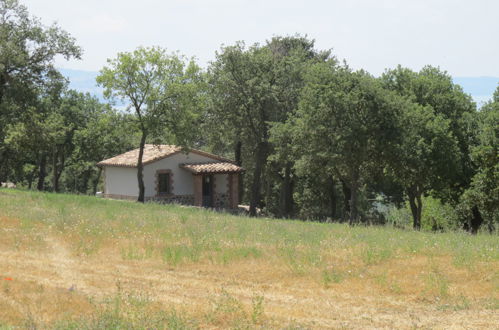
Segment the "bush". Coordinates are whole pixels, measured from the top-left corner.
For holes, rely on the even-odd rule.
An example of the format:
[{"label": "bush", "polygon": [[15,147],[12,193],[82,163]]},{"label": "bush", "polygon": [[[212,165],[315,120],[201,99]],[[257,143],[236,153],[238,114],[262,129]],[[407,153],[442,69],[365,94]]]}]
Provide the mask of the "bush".
[{"label": "bush", "polygon": [[[442,203],[439,199],[429,196],[423,197],[422,198],[423,205],[421,229],[427,231],[444,231],[457,229],[459,225],[458,216],[455,210],[451,205]],[[387,224],[390,224],[395,227],[404,228],[412,228],[413,219],[410,207],[408,202],[406,202],[403,208],[398,208],[394,205],[390,205],[386,211],[385,216],[387,220]]]}]

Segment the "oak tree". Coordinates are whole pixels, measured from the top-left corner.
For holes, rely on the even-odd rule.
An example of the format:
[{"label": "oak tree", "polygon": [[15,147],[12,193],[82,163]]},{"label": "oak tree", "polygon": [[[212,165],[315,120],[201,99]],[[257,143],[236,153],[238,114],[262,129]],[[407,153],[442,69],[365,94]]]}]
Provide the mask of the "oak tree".
[{"label": "oak tree", "polygon": [[203,80],[200,69],[195,62],[177,54],[168,54],[165,50],[158,47],[145,48],[141,47],[131,52],[119,53],[116,58],[108,60],[108,64],[100,72],[97,81],[104,89],[104,96],[110,99],[118,99],[128,103],[127,110],[134,111],[141,134],[137,164],[137,177],[139,190],[138,201],[144,202],[145,187],[143,177],[143,155],[145,143],[148,138],[166,135],[172,138],[177,138],[182,145],[192,130],[193,117],[200,107],[199,103],[202,98],[202,90]]}]

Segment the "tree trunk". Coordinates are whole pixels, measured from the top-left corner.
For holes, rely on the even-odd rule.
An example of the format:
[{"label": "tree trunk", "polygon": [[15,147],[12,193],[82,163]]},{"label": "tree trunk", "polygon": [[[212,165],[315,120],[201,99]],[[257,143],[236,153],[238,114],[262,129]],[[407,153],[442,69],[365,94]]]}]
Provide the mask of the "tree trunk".
[{"label": "tree trunk", "polygon": [[474,235],[476,235],[479,229],[483,223],[483,217],[482,217],[478,207],[475,205],[472,209],[472,216],[470,224],[470,233]]},{"label": "tree trunk", "polygon": [[419,191],[416,197],[416,200],[418,208],[418,216],[419,226],[418,231],[421,227],[422,219],[422,210],[423,206],[422,199],[422,195],[421,191]]},{"label": "tree trunk", "polygon": [[102,173],[102,167],[99,167],[98,169],[98,173],[96,178],[94,179],[93,184],[93,196],[95,196],[97,191],[97,187],[101,177]]},{"label": "tree trunk", "polygon": [[413,218],[413,227],[416,231],[421,229],[422,205],[422,193],[418,186],[412,186],[408,191],[408,195],[411,211]]},{"label": "tree trunk", "polygon": [[65,164],[64,146],[55,146],[55,151],[53,155],[53,176],[52,180],[53,184],[53,191],[55,192],[59,192],[60,190],[59,181],[60,183],[60,178],[62,174]]},{"label": "tree trunk", "polygon": [[42,154],[40,159],[39,166],[39,172],[38,177],[37,190],[42,191],[44,190],[44,183],[46,175],[46,160],[47,156],[44,154]]},{"label": "tree trunk", "polygon": [[257,147],[255,155],[255,166],[253,174],[253,180],[251,188],[251,193],[249,213],[253,217],[257,215],[256,209],[260,202],[261,196],[261,178],[264,164],[266,160],[267,155],[266,146],[266,142],[260,142]]},{"label": "tree trunk", "polygon": [[236,142],[234,153],[235,158],[235,162],[237,166],[241,166],[242,162],[242,143],[243,142],[240,141]]},{"label": "tree trunk", "polygon": [[61,191],[60,190],[59,184],[60,182],[60,178],[65,168],[65,153],[64,146],[62,146],[62,149],[60,153],[60,161],[58,169],[56,181],[57,185],[57,192]]},{"label": "tree trunk", "polygon": [[331,188],[330,196],[330,203],[331,219],[333,222],[336,217],[337,209],[337,199],[335,185],[335,181],[333,177],[332,177],[328,180],[330,180],[330,190]]},{"label": "tree trunk", "polygon": [[57,147],[55,147],[55,151],[53,152],[52,165],[53,174],[52,179],[52,185],[53,185],[52,189],[54,192],[58,192],[59,188],[58,177],[57,173],[58,171],[58,165],[57,167],[58,161],[58,152]]},{"label": "tree trunk", "polygon": [[358,188],[355,183],[351,188],[350,191],[351,192],[350,197],[350,210],[349,225],[353,225],[357,221],[358,215],[358,209],[357,205],[358,201]]},{"label": "tree trunk", "polygon": [[142,163],[143,157],[144,149],[146,138],[146,133],[143,129],[140,143],[139,154],[137,165],[137,175],[139,190],[139,195],[137,201],[143,203],[144,203],[145,199],[145,187],[143,177],[143,161]]},{"label": "tree trunk", "polygon": [[342,216],[344,222],[350,215],[350,202],[351,190],[348,186],[344,181],[345,180],[341,180],[342,185],[343,197],[343,214]]},{"label": "tree trunk", "polygon": [[[237,141],[234,152],[235,160],[235,164],[238,166],[242,166],[242,143],[241,141]],[[243,180],[244,176],[240,175],[239,180],[238,191],[239,189],[239,201],[242,202],[244,191]]]},{"label": "tree trunk", "polygon": [[30,174],[28,178],[28,190],[31,190],[34,177],[34,175]]},{"label": "tree trunk", "polygon": [[37,169],[36,166],[35,166],[33,170],[30,173],[28,177],[28,189],[31,190],[32,188],[33,181],[35,177]]},{"label": "tree trunk", "polygon": [[288,218],[292,215],[293,199],[293,183],[291,177],[291,164],[292,163],[288,162],[285,167],[284,171],[284,175],[282,187],[281,214],[283,217]]},{"label": "tree trunk", "polygon": [[350,193],[350,211],[349,224],[352,225],[358,220],[358,202],[359,180],[359,175],[358,170],[354,169],[353,173],[351,177]]},{"label": "tree trunk", "polygon": [[[7,153],[5,150],[0,149],[0,182],[7,182],[7,170],[9,166],[6,159]],[[2,138],[0,134],[0,139]]]}]

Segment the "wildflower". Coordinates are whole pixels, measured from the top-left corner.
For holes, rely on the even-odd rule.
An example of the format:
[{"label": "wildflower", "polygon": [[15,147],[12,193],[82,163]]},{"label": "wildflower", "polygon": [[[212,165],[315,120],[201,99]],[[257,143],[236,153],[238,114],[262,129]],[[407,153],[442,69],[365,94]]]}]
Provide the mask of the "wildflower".
[{"label": "wildflower", "polygon": [[10,277],[5,277],[4,280],[8,281],[12,281],[13,279]]}]

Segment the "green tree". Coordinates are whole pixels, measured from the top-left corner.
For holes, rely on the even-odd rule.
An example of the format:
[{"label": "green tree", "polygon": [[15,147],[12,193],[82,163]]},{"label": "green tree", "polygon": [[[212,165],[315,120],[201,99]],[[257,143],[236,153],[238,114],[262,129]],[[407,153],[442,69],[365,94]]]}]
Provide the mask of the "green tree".
[{"label": "green tree", "polygon": [[471,181],[470,187],[462,194],[459,209],[466,220],[466,226],[474,235],[484,223],[491,233],[499,223],[499,86],[494,94],[493,100],[487,104],[483,106],[478,115],[479,123],[478,144],[471,149],[471,158],[477,169],[477,170]]},{"label": "green tree", "polygon": [[[10,170],[19,173],[19,169],[23,167],[23,163],[30,163],[38,169],[38,179],[37,190],[45,190],[45,182],[51,157],[53,153],[55,146],[63,143],[66,128],[64,125],[64,118],[60,111],[60,107],[62,100],[62,93],[67,89],[67,83],[58,72],[51,74],[45,83],[36,89],[37,97],[27,102],[22,105],[23,111],[19,112],[17,120],[7,125],[5,131],[5,137],[4,141],[9,151],[9,161],[7,164]],[[23,177],[18,175],[17,180]]]},{"label": "green tree", "polygon": [[326,177],[336,177],[343,181],[348,188],[350,209],[349,220],[351,224],[358,220],[359,192],[373,174],[383,168],[383,161],[386,157],[385,153],[396,138],[396,121],[399,99],[384,90],[376,80],[363,71],[353,72],[346,66],[338,66],[334,63],[315,64],[308,73],[294,129],[294,144],[299,147],[306,163],[311,161],[322,165],[321,173]]},{"label": "green tree", "polygon": [[[286,165],[280,175],[283,177],[283,186],[290,185],[292,187],[282,187],[277,185],[276,197],[280,199],[280,205],[285,206],[291,205],[295,208],[293,214],[303,219],[312,220],[324,220],[329,217],[335,220],[338,214],[337,209],[337,195],[335,178],[334,174],[325,170],[325,159],[319,155],[302,150],[304,143],[296,143],[294,132],[296,125],[293,116],[285,123],[277,123],[273,125],[271,132],[271,141],[274,146],[274,151],[270,158],[271,161]],[[291,197],[285,193],[288,189],[293,191],[293,200],[285,200]],[[286,208],[282,207],[280,216],[289,216],[285,213]]]},{"label": "green tree", "polygon": [[460,155],[457,140],[452,134],[450,128],[450,120],[446,119],[441,115],[436,115],[431,107],[423,107],[413,103],[402,108],[399,124],[401,134],[399,142],[395,148],[396,152],[388,167],[392,170],[396,179],[405,189],[413,217],[413,227],[418,230],[421,228],[423,205],[422,196],[432,190],[444,189],[449,183],[449,174],[456,173],[460,159]]},{"label": "green tree", "polygon": [[474,169],[470,156],[470,148],[475,142],[475,134],[474,119],[476,112],[476,108],[470,97],[464,93],[460,87],[454,84],[451,77],[446,73],[435,67],[427,66],[417,72],[399,66],[395,69],[386,71],[380,79],[385,88],[394,91],[419,107],[406,107],[401,118],[401,147],[398,153],[400,159],[394,158],[392,169],[396,168],[394,177],[404,186],[411,206],[415,228],[419,229],[421,225],[422,203],[421,196],[430,192],[444,201],[450,201],[457,205],[460,195],[470,184]]},{"label": "green tree", "polygon": [[96,168],[95,164],[102,160],[127,151],[133,148],[140,139],[140,132],[135,125],[133,115],[127,114],[100,103],[94,98],[87,99],[86,125],[75,130],[74,139],[74,150],[69,161],[68,172],[65,176],[65,185],[67,190],[75,192],[96,194],[101,179],[102,171],[101,167]]},{"label": "green tree", "polygon": [[[244,167],[248,169],[250,198],[250,215],[256,215],[256,207],[262,207],[262,192],[266,190],[266,195],[272,194],[273,178],[270,173],[280,172],[283,166],[284,181],[282,185],[286,198],[280,200],[289,201],[292,194],[289,175],[291,166],[281,157],[275,157],[279,164],[268,164],[268,158],[273,152],[273,146],[270,140],[270,128],[273,123],[284,122],[296,108],[303,83],[304,68],[311,62],[325,60],[330,56],[329,52],[318,52],[313,48],[314,42],[304,37],[295,36],[291,37],[275,37],[263,45],[256,44],[248,48],[240,42],[233,46],[223,47],[209,69],[210,92],[213,104],[211,108],[214,121],[222,125],[229,136],[226,140],[233,140],[236,162],[241,163],[241,158],[245,158]],[[282,207],[282,214],[290,214],[291,203],[287,202],[286,206]]]},{"label": "green tree", "polygon": [[[250,215],[256,215],[256,208],[260,206],[262,174],[269,153],[268,134],[268,124],[271,120],[276,101],[273,92],[273,80],[272,59],[268,50],[255,45],[247,49],[243,43],[239,43],[234,46],[224,47],[216,56],[215,62],[210,66],[211,86],[211,92],[215,99],[217,116],[231,122],[235,129],[234,134],[236,139],[235,146],[239,145],[240,141],[251,149],[250,154],[253,154],[250,190]],[[246,163],[247,170],[250,164]]]},{"label": "green tree", "polygon": [[193,130],[193,118],[198,110],[203,95],[202,91],[203,81],[200,69],[193,60],[187,62],[184,57],[173,54],[167,54],[163,49],[155,47],[149,48],[141,47],[132,52],[119,53],[115,59],[108,60],[108,65],[101,70],[96,82],[104,87],[104,95],[108,98],[129,102],[129,108],[134,110],[141,133],[137,170],[139,191],[138,202],[144,202],[145,188],[143,178],[143,151],[147,138],[166,134],[177,139],[183,145]]},{"label": "green tree", "polygon": [[61,29],[55,24],[49,27],[44,26],[37,18],[30,16],[25,6],[20,5],[18,0],[0,0],[0,181],[5,180],[10,168],[9,161],[9,156],[12,152],[5,143],[6,127],[21,120],[22,113],[36,102],[38,90],[45,84],[50,76],[57,73],[53,65],[55,56],[61,55],[68,59],[73,57],[79,58],[82,50],[76,45],[74,39],[66,32]]}]

